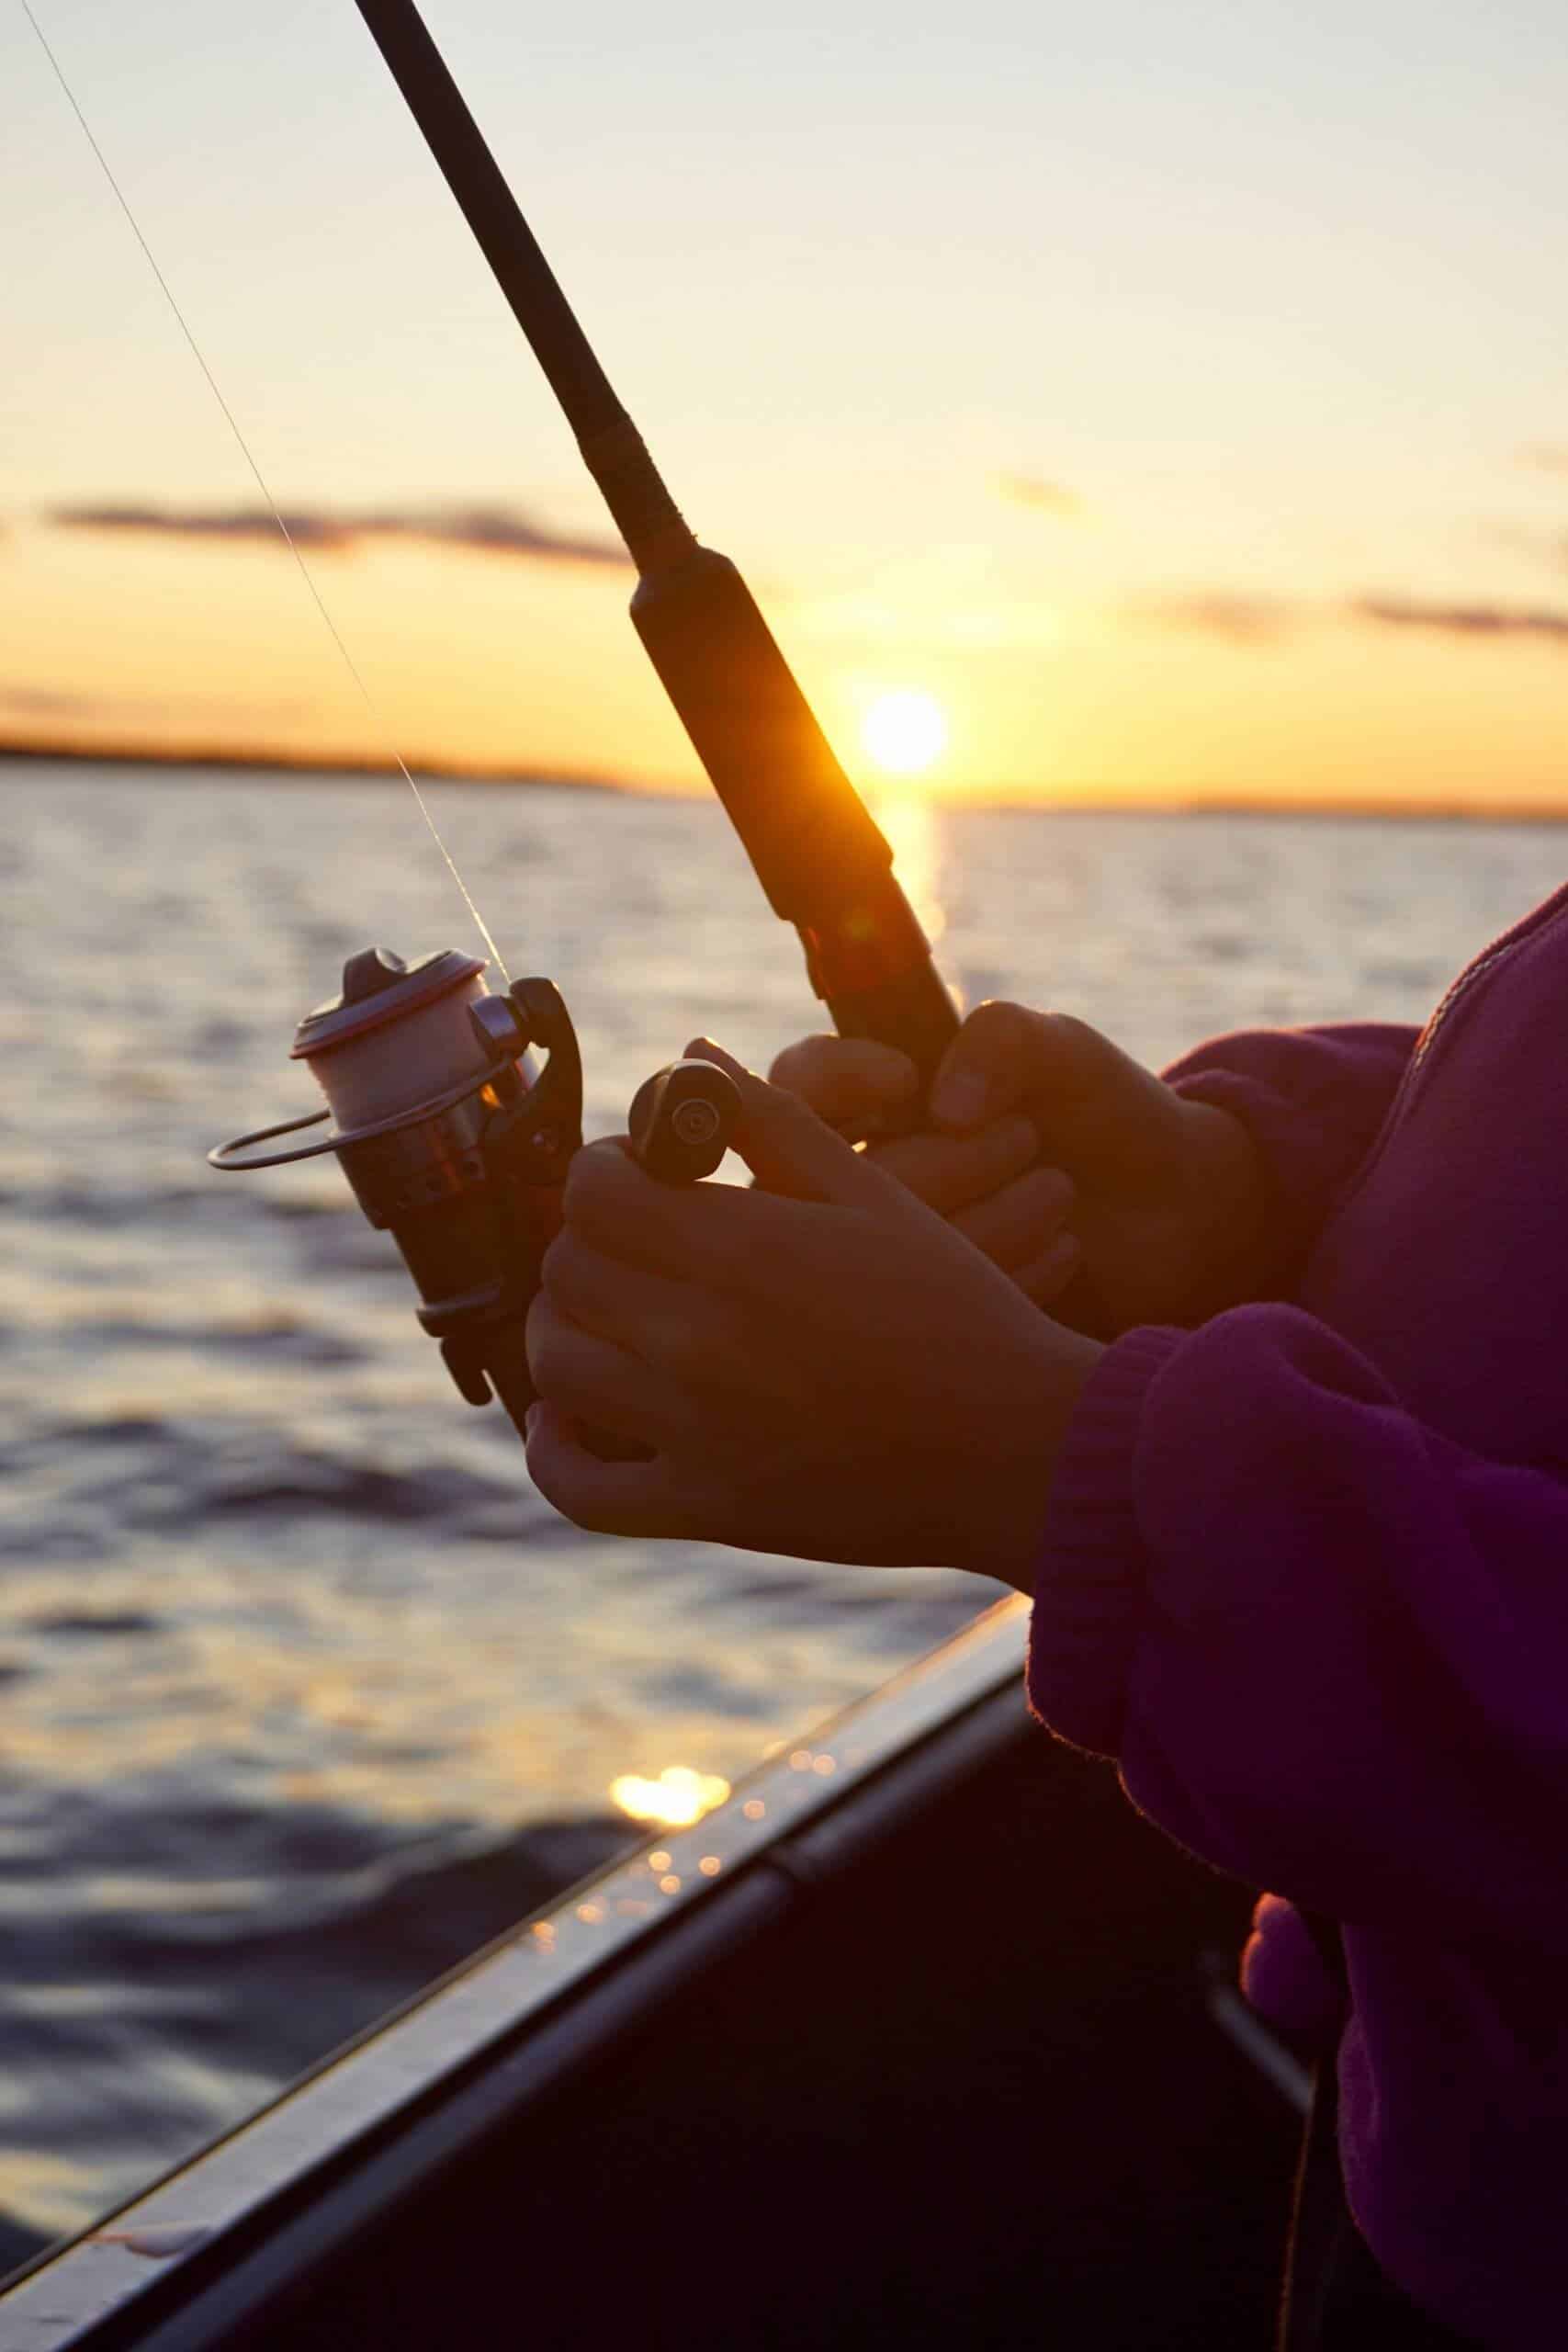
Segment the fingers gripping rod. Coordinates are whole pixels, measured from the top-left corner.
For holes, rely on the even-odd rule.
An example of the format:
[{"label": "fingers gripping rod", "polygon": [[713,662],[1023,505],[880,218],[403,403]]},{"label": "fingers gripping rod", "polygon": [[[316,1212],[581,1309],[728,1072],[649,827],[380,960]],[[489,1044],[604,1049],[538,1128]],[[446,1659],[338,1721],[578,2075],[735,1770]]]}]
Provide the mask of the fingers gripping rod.
[{"label": "fingers gripping rod", "polygon": [[694,539],[608,380],[412,0],[356,0],[356,4],[563,410],[639,573],[630,616],[776,912],[800,932],[811,979],[841,1034],[874,1037],[907,1051],[929,1079],[958,1023],[953,1002],[932,964],[928,942],[891,870],[891,850],[840,764],[736,566]]}]

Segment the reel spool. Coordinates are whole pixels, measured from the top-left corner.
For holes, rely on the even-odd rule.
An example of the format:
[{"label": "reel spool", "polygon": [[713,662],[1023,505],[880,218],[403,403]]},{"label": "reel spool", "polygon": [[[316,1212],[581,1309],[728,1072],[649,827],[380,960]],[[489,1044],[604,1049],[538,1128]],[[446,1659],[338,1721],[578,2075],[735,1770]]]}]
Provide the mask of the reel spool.
[{"label": "reel spool", "polygon": [[[559,1226],[559,1192],[581,1139],[582,1079],[579,1042],[560,992],[545,978],[519,979],[502,996],[486,989],[484,959],[445,949],[410,965],[384,948],[367,948],[344,963],[341,993],[307,1014],[297,1028],[289,1057],[304,1061],[327,1098],[324,1110],[235,1137],[207,1155],[221,1172],[245,1172],[334,1152],[371,1226],[390,1231],[420,1291],[419,1323],[435,1339],[460,1394],[477,1407],[498,1396],[520,1430],[535,1394],[526,1364],[525,1323],[545,1252]],[[649,1173],[667,1182],[691,1182],[717,1168],[741,1106],[733,1080],[714,1064],[680,1060],[640,1088],[631,1113],[632,1153]],[[326,1124],[327,1133],[280,1150],[257,1148]]]},{"label": "reel spool", "polygon": [[[483,959],[446,949],[408,966],[397,954],[371,947],[347,959],[341,992],[299,1023],[289,1057],[305,1062],[328,1100],[324,1111],[236,1137],[207,1155],[214,1169],[238,1173],[335,1152],[369,1223],[390,1231],[420,1291],[419,1322],[436,1340],[460,1394],[477,1407],[497,1393],[518,1426],[533,1398],[523,1333],[544,1252],[558,1226],[558,1192],[581,1137],[581,1063],[576,1034],[561,996],[547,978],[519,979],[503,997],[487,991]],[[326,1123],[327,1134],[281,1150],[255,1148]],[[536,1070],[528,1054],[536,1046],[548,1057]]]}]

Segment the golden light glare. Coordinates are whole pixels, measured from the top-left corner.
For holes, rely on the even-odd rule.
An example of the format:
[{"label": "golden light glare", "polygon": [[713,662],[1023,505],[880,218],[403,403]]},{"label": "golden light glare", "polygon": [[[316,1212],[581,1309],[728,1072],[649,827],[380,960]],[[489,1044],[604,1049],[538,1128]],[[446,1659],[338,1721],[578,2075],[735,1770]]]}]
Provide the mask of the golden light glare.
[{"label": "golden light glare", "polygon": [[912,776],[928,769],[944,750],[949,734],[942,707],[930,694],[909,688],[881,692],[871,703],[862,721],[862,741],[868,754],[886,774]]},{"label": "golden light glare", "polygon": [[[656,1781],[634,1775],[622,1775],[612,1782],[609,1792],[615,1804],[632,1818],[671,1827],[689,1826],[729,1796],[729,1783],[720,1776],[700,1773],[685,1766],[667,1766]],[[668,1857],[656,1854],[649,1857],[650,1868],[668,1868]]]}]

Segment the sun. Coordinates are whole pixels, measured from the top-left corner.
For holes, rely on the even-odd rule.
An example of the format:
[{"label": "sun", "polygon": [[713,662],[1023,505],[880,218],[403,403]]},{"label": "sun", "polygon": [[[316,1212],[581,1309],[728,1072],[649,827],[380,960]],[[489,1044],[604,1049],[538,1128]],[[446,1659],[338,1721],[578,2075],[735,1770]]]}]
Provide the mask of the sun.
[{"label": "sun", "polygon": [[913,775],[926,771],[944,750],[949,736],[945,718],[940,705],[929,693],[911,689],[897,689],[879,693],[868,707],[862,723],[862,741],[870,757],[886,772],[898,775]]}]

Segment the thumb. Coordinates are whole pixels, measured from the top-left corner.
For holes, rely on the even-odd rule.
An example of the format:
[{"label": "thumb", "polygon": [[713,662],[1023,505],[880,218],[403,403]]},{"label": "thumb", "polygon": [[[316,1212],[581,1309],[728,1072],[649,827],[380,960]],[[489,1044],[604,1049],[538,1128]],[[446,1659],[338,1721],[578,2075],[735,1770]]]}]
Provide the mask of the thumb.
[{"label": "thumb", "polygon": [[1032,1108],[1041,1094],[1060,1092],[1073,1058],[1072,1041],[1060,1019],[1016,1003],[987,1000],[968,1016],[942,1056],[931,1090],[930,1107],[933,1124],[950,1132],[964,1134],[1021,1108]]},{"label": "thumb", "polygon": [[893,1047],[872,1039],[815,1034],[789,1045],[775,1057],[768,1075],[772,1083],[803,1099],[823,1120],[841,1128],[851,1123],[863,1124],[908,1102],[919,1091],[919,1075],[910,1057]]},{"label": "thumb", "polygon": [[[1043,1152],[1067,1170],[1081,1187],[1122,1192],[1147,1182],[1180,1148],[1181,1119],[1179,1101],[1163,1081],[1101,1034],[1072,1015],[1037,1012],[1020,1006],[997,1002],[979,1006],[947,1051],[932,1096],[935,1123],[959,1134],[1021,1108],[1034,1123]],[[972,1109],[977,1089],[981,1108]]]},{"label": "thumb", "polygon": [[763,1189],[795,1199],[885,1206],[890,1199],[904,1198],[900,1188],[795,1096],[772,1085],[744,1067],[714,1042],[702,1037],[687,1046],[689,1057],[708,1060],[727,1072],[735,1082],[741,1098],[741,1117],[728,1140]]},{"label": "thumb", "polygon": [[1108,1113],[1124,1115],[1141,1105],[1157,1080],[1109,1038],[1072,1015],[1043,1012],[1017,1004],[991,1000],[975,1010],[946,1050],[932,1088],[931,1106],[934,1123],[951,1131],[966,1132],[1020,1109],[1047,1114],[1053,1129],[1061,1131],[1083,1122],[1097,1126]]}]

